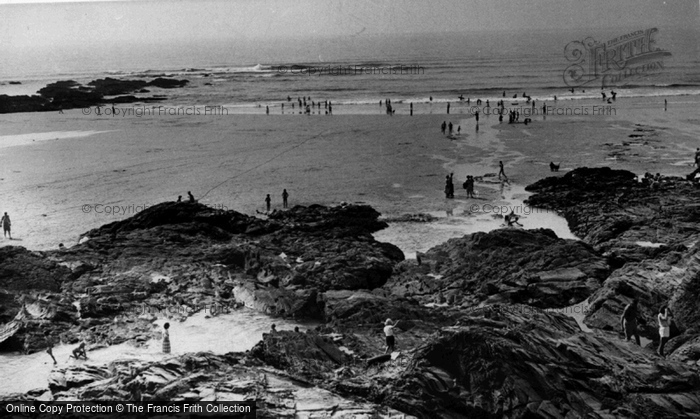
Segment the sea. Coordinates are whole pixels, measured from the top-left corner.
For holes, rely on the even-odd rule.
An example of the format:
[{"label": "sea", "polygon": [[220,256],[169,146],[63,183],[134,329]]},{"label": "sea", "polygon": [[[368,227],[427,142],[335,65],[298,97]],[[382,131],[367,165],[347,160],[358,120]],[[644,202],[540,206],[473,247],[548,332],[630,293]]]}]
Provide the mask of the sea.
[{"label": "sea", "polygon": [[[379,101],[389,98],[394,104],[423,103],[464,103],[478,99],[495,102],[504,98],[519,100],[525,95],[537,100],[599,98],[602,92],[615,90],[620,97],[700,95],[700,30],[641,28],[548,30],[389,35],[364,35],[297,39],[257,40],[214,39],[188,42],[124,44],[117,42],[110,47],[91,44],[56,47],[49,50],[13,50],[11,45],[0,45],[4,63],[0,68],[0,95],[34,94],[44,85],[60,80],[73,80],[84,84],[97,78],[138,79],[173,77],[190,81],[188,87],[181,89],[153,89],[153,93],[167,96],[166,104],[177,106],[223,106],[233,112],[259,112],[259,108],[270,107],[278,111],[284,102],[287,112],[300,96],[310,98],[314,102],[331,101],[336,110],[351,112],[380,111]],[[653,48],[664,52],[640,64],[630,60],[616,63],[633,69],[620,78],[594,77],[588,70],[593,54],[583,53],[583,66],[577,67],[575,45],[589,45],[592,40],[620,53],[620,44],[629,48],[623,52],[646,47],[638,40],[651,30]],[[571,82],[572,70],[583,71],[584,78]]]}]

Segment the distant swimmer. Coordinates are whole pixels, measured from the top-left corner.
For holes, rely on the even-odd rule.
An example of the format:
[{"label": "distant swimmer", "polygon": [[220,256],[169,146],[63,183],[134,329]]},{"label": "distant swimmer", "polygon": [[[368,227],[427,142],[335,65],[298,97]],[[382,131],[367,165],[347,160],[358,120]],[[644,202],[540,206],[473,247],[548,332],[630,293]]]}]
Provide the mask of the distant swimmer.
[{"label": "distant swimmer", "polygon": [[270,211],[271,203],[271,198],[269,194],[268,193],[265,199],[265,200],[267,211],[268,212]]},{"label": "distant swimmer", "polygon": [[573,95],[574,92],[574,88],[571,88],[570,91]]},{"label": "distant swimmer", "polygon": [[288,199],[289,195],[286,189],[283,189],[282,197],[283,199],[283,208],[288,208]]},{"label": "distant swimmer", "polygon": [[193,195],[189,190],[187,193],[189,198],[189,202],[191,203],[195,203],[196,201]]},{"label": "distant swimmer", "polygon": [[463,101],[464,100],[464,96],[462,95],[461,94],[458,98],[461,100],[459,101]]},{"label": "distant swimmer", "polygon": [[266,114],[270,115],[269,114],[269,106],[266,106]]},{"label": "distant swimmer", "polygon": [[506,93],[504,90],[503,93],[502,97],[506,97]]},{"label": "distant swimmer", "polygon": [[429,99],[430,101],[431,103],[433,101],[433,97],[431,95]]},{"label": "distant swimmer", "polygon": [[12,240],[11,233],[11,221],[9,216],[7,212],[5,212],[3,216],[0,219],[0,223],[3,227],[4,237],[8,237],[9,235],[9,239]]}]

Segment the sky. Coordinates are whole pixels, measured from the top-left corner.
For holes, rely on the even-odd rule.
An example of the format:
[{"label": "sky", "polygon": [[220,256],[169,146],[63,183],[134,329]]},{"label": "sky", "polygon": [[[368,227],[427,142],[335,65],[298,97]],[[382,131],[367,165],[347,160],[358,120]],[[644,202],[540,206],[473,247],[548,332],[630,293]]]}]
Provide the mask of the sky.
[{"label": "sky", "polygon": [[31,48],[94,44],[126,44],[137,42],[191,41],[225,39],[260,39],[350,36],[361,34],[388,34],[520,30],[524,29],[629,28],[699,28],[700,0],[401,0],[148,0],[67,2],[62,0],[39,3],[35,0],[0,0],[0,47]]}]

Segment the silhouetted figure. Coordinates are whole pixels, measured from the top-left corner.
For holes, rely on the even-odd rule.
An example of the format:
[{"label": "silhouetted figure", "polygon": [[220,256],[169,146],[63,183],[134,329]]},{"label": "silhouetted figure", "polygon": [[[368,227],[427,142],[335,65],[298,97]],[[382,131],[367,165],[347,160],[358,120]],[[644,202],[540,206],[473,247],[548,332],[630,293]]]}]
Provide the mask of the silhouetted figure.
[{"label": "silhouetted figure", "polygon": [[629,341],[632,336],[634,336],[636,342],[640,347],[640,339],[639,334],[637,328],[637,299],[634,299],[631,303],[626,306],[621,316],[620,321],[627,341]]},{"label": "silhouetted figure", "polygon": [[664,110],[667,111],[667,101],[668,100],[664,99]]},{"label": "silhouetted figure", "polygon": [[431,95],[429,99],[430,101],[431,103],[433,101],[433,97]]},{"label": "silhouetted figure", "polygon": [[500,180],[502,175],[506,180],[508,179],[504,171],[504,166],[502,162],[503,161],[499,161],[499,170],[498,177]]},{"label": "silhouetted figure", "polygon": [[449,135],[452,135],[453,129],[453,125],[451,121],[448,125],[448,129]]},{"label": "silhouetted figure", "polygon": [[441,125],[441,131],[443,135],[445,134],[447,126],[446,121],[442,121],[444,122]]},{"label": "silhouetted figure", "polygon": [[461,95],[458,97],[460,101],[463,101],[464,100],[464,96],[462,95]]},{"label": "silhouetted figure", "polygon": [[288,206],[288,197],[289,195],[286,189],[283,189],[282,197],[283,199],[283,208],[287,208]]},{"label": "silhouetted figure", "polygon": [[190,191],[187,192],[189,199],[189,203],[195,203],[196,201],[193,195]]},{"label": "silhouetted figure", "polygon": [[275,333],[277,332],[276,325],[277,324],[272,324],[271,326],[270,333],[274,334]]},{"label": "silhouetted figure", "polygon": [[180,202],[182,202],[182,197],[183,196],[179,195],[177,200],[178,204]]},{"label": "silhouetted figure", "polygon": [[46,340],[47,347],[46,352],[46,353],[50,355],[53,361],[54,365],[57,365],[57,362],[53,354],[53,352],[54,342],[50,335],[48,331],[45,331],[44,333]]},{"label": "silhouetted figure", "polygon": [[478,125],[479,119],[479,112],[478,110],[475,114],[475,117],[477,125]]},{"label": "silhouetted figure", "polygon": [[507,92],[503,91],[502,97],[506,97],[506,93]]},{"label": "silhouetted figure", "polygon": [[474,198],[474,180],[473,176],[469,175],[467,175],[466,179],[463,185],[463,187],[466,191],[468,199],[469,198]]},{"label": "silhouetted figure", "polygon": [[410,106],[410,116],[413,116],[413,104],[411,101]]},{"label": "silhouetted figure", "polygon": [[268,193],[265,199],[267,211],[268,212],[270,211],[271,203],[271,199],[269,194]]},{"label": "silhouetted figure", "polygon": [[561,162],[559,165],[555,164],[552,162],[550,162],[550,171],[553,172],[558,172],[560,167]]},{"label": "silhouetted figure", "polygon": [[7,212],[5,212],[3,216],[0,219],[0,225],[1,223],[3,229],[4,237],[8,237],[9,235],[9,239],[12,240],[11,233],[11,221],[9,216]]},{"label": "silhouetted figure", "polygon": [[451,113],[450,112],[450,104],[448,101],[447,106],[447,114]]},{"label": "silhouetted figure", "polygon": [[461,126],[458,126],[457,130],[457,134],[460,135],[461,133]]},{"label": "silhouetted figure", "polygon": [[451,175],[446,175],[446,177],[445,190],[444,190],[446,198],[450,199],[454,198],[454,190],[453,177],[453,173],[449,174]]},{"label": "silhouetted figure", "polygon": [[660,308],[657,318],[658,318],[660,339],[657,354],[662,357],[665,357],[664,351],[664,347],[666,343],[670,337],[670,320],[671,316],[667,305]]}]

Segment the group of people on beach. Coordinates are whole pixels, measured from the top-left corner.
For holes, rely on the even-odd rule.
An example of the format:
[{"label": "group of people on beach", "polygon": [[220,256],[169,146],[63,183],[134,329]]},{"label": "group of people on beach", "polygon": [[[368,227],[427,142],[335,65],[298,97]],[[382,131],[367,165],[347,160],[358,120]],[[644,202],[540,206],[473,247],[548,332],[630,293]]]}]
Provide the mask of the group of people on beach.
[{"label": "group of people on beach", "polygon": [[[292,110],[296,109],[295,108],[295,102],[298,104],[299,114],[303,113],[307,115],[311,115],[313,111],[317,109],[319,114],[321,114],[321,105],[323,104],[325,110],[325,114],[328,115],[332,114],[333,111],[332,102],[328,100],[320,101],[317,102],[312,100],[310,96],[308,97],[298,97],[296,101],[294,101],[290,96],[287,96],[287,102],[291,103]],[[281,103],[281,109],[284,114],[285,103]],[[269,114],[269,106],[266,106],[266,114]]]},{"label": "group of people on beach", "polygon": [[[624,309],[620,319],[621,326],[627,342],[634,336],[637,345],[641,346],[637,323],[638,307],[638,300],[635,298],[632,302],[627,305]],[[671,313],[668,306],[664,305],[659,308],[657,316],[659,335],[659,345],[656,352],[660,357],[665,357],[664,348],[670,337],[671,323]]]},{"label": "group of people on beach", "polygon": [[[445,121],[444,120],[441,126],[441,131],[444,136],[447,132],[447,135],[451,136],[452,135],[454,130],[454,126],[452,122],[449,122],[449,124]],[[461,126],[457,126],[457,135],[461,135]]]},{"label": "group of people on beach", "polygon": [[[449,175],[446,175],[445,184],[444,188],[445,198],[450,199],[454,199],[454,185],[453,181],[454,173],[450,173]],[[462,188],[466,190],[467,198],[475,198],[474,193],[474,186],[475,180],[472,175],[467,175],[465,180],[462,185]],[[499,180],[502,179],[502,188],[504,182],[507,183],[508,179],[504,171],[504,165],[502,161],[499,161],[499,169],[498,176]]]},{"label": "group of people on beach", "polygon": [[11,230],[11,221],[9,216],[7,212],[5,212],[3,216],[0,219],[0,223],[2,226],[4,237],[8,238],[12,241]]}]

